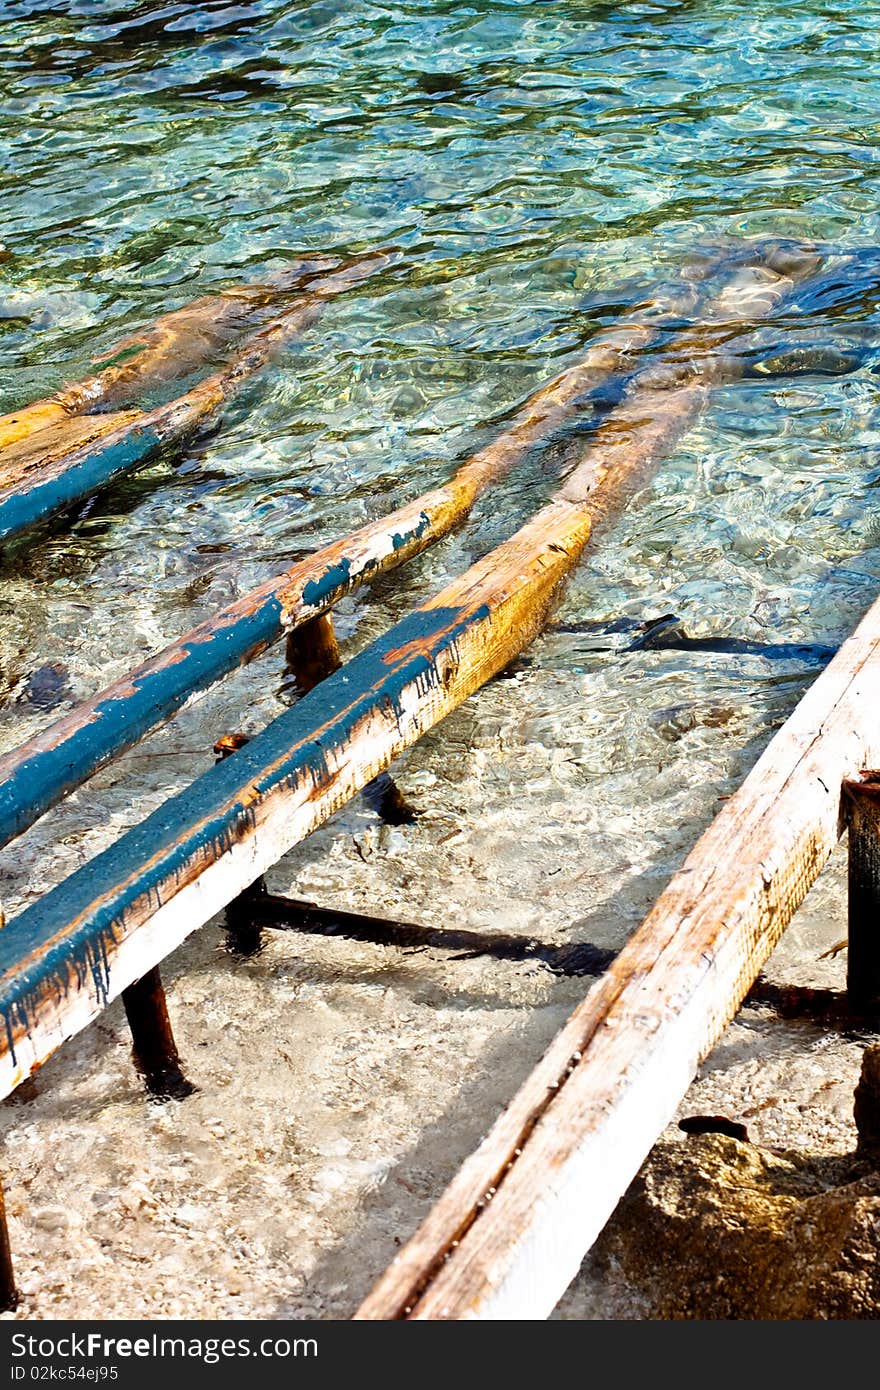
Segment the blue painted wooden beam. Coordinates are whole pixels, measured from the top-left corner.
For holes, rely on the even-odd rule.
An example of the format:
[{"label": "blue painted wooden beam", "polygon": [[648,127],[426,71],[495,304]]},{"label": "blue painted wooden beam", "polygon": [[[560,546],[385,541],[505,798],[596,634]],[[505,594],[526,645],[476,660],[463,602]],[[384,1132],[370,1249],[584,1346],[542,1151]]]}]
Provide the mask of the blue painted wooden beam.
[{"label": "blue painted wooden beam", "polygon": [[143,467],[157,459],[165,448],[183,444],[210,411],[200,414],[195,408],[178,430],[164,428],[163,412],[155,412],[156,422],[145,419],[62,457],[59,468],[47,468],[32,480],[26,476],[20,484],[0,490],[0,544],[10,540],[39,523],[98,492],[123,475]]},{"label": "blue painted wooden beam", "polygon": [[[6,925],[0,936],[0,1095],[8,1092],[50,1051],[153,965],[386,767],[404,749],[512,659],[538,630],[555,589],[590,534],[589,513],[570,504],[554,504],[514,537],[331,676],[236,753],[216,765],[114,845]],[[547,536],[548,511],[552,513],[552,541]]]},{"label": "blue painted wooden beam", "polygon": [[180,709],[192,695],[205,690],[235,668],[251,660],[280,637],[330,609],[344,594],[427,548],[461,518],[476,494],[471,477],[462,477],[327,547],[247,594],[170,645],[165,650],[0,759],[0,846],[8,843],[99,768],[115,758]]},{"label": "blue painted wooden beam", "polygon": [[83,415],[98,424],[107,420],[108,413],[136,405],[157,390],[205,371],[211,360],[218,359],[249,331],[255,331],[274,309],[316,279],[341,268],[340,258],[313,252],[268,275],[261,283],[240,284],[202,297],[168,313],[130,335],[94,361],[95,371],[83,380],[66,385],[51,396],[17,408],[0,417],[0,477],[5,471],[10,456],[36,455],[57,430],[63,432]]}]

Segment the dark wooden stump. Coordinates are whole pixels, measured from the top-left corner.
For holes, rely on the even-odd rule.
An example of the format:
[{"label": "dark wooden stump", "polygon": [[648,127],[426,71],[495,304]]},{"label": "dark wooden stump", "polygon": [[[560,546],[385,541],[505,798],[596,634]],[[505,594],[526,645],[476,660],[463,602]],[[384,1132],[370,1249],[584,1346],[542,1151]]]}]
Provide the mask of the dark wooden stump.
[{"label": "dark wooden stump", "polygon": [[872,1044],[865,1049],[860,1076],[855,1092],[854,1117],[858,1134],[857,1148],[860,1154],[880,1160],[880,1044]]},{"label": "dark wooden stump", "polygon": [[7,1222],[2,1186],[0,1186],[0,1312],[14,1310],[18,1303],[18,1295],[15,1284]]},{"label": "dark wooden stump", "polygon": [[289,633],[286,646],[286,661],[288,673],[293,676],[300,694],[306,694],[340,667],[342,662],[338,644],[332,620],[328,613],[312,619]]},{"label": "dark wooden stump", "polygon": [[140,979],[123,991],[122,998],[133,1041],[133,1054],[136,1067],[143,1076],[147,1090],[156,1097],[164,1099],[182,1099],[192,1094],[196,1088],[183,1075],[167,1009],[166,999],[158,967],[154,967]]},{"label": "dark wooden stump", "polygon": [[880,772],[866,772],[857,780],[843,782],[843,799],[849,830],[848,937],[847,990],[852,1011],[867,1014],[880,1013]]},{"label": "dark wooden stump", "polygon": [[[224,913],[224,920],[226,933],[225,948],[228,953],[239,958],[247,959],[256,956],[263,947],[264,937],[260,922],[259,912],[255,910],[268,891],[264,878],[261,876],[228,903]],[[248,743],[248,736],[240,732],[223,736],[212,746],[219,762],[224,760]]]}]

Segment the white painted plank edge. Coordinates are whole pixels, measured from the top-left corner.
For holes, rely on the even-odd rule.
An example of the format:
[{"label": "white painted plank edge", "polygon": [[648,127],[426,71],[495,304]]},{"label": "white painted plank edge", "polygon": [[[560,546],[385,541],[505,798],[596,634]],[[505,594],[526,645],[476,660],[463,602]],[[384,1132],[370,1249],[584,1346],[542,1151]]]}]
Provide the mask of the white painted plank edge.
[{"label": "white painted plank edge", "polygon": [[726,1026],[840,837],[840,782],[880,761],[880,606],[878,601],[805,696],[744,783],[714,821],[603,980],[594,985],[475,1153],[467,1160],[414,1237],[397,1257],[356,1314],[357,1319],[536,1319],[548,1317],[691,1082],[696,1069]]}]

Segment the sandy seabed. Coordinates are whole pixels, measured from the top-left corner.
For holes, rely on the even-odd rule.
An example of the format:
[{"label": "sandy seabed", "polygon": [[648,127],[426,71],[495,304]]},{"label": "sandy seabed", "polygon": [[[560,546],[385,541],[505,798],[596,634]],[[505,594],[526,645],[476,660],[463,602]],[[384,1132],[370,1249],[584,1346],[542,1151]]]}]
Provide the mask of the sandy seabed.
[{"label": "sandy seabed", "polygon": [[[527,1074],[590,982],[556,976],[543,965],[429,949],[411,950],[277,931],[250,961],[228,955],[220,921],[195,933],[162,970],[184,1068],[198,1091],[184,1102],[157,1103],[145,1094],[131,1063],[126,1023],[118,1001],[2,1106],[6,1199],[21,1299],[16,1318],[348,1318]],[[624,827],[625,778],[606,777],[601,800],[575,795],[563,755],[527,737],[528,686],[549,676],[527,668],[511,678],[490,687],[411,751],[399,773],[400,785],[421,811],[415,826],[383,827],[361,801],[354,803],[275,868],[270,887],[331,906],[433,925],[618,947],[660,888],[681,850],[684,804],[705,820],[713,795],[666,791],[674,831],[664,838],[644,813]],[[853,1148],[852,1097],[863,1048],[813,1024],[783,1022],[765,1009],[746,1007],[727,1030],[682,1102],[679,1114],[723,1113],[747,1124],[752,1140],[829,1153]],[[839,852],[773,956],[766,974],[779,982],[842,985],[846,958],[818,959],[845,932],[843,854]],[[557,1319],[640,1317],[639,1288],[592,1272],[588,1262],[555,1311]],[[187,743],[197,710],[152,741],[158,753]],[[110,797],[126,780],[125,762],[98,778]],[[74,833],[58,854],[83,858],[82,837]],[[511,799],[511,786],[525,782],[532,791],[526,806]],[[106,826],[89,835],[89,848],[112,836]]]}]

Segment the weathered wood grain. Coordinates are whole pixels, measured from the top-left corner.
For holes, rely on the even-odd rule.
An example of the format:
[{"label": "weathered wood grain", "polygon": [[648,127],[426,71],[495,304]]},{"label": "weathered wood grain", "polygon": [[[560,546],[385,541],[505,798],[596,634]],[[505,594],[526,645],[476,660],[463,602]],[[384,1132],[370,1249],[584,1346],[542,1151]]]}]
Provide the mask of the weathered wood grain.
[{"label": "weathered wood grain", "polygon": [[366,1319],[544,1318],[551,1312],[658,1135],[671,1118],[701,1062],[737,1008],[842,833],[841,784],[880,756],[880,606],[877,602],[815,683],[732,799],[728,802],[600,983],[589,992],[477,1151],[468,1159],[420,1228],[367,1298],[357,1316]]}]

